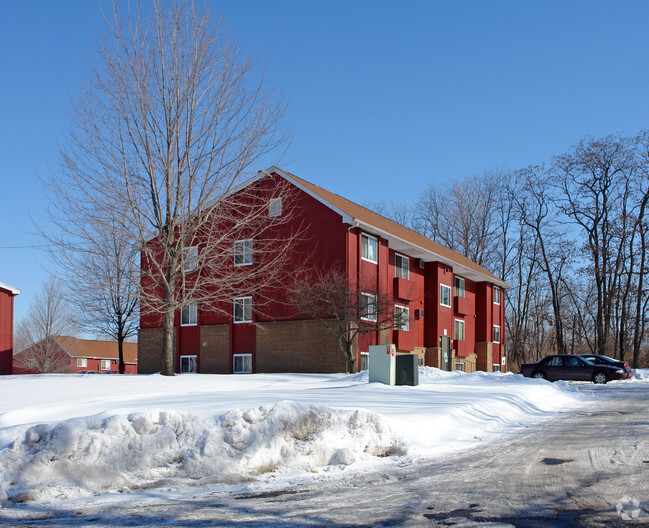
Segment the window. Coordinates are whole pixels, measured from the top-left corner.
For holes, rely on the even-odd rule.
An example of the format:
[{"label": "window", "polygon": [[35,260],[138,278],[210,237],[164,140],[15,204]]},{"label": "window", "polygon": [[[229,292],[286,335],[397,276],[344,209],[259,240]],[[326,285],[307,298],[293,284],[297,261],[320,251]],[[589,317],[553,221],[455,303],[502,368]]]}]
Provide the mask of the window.
[{"label": "window", "polygon": [[235,354],[233,357],[233,373],[252,373],[252,354]]},{"label": "window", "polygon": [[378,243],[376,238],[362,233],[361,247],[362,253],[361,255],[362,259],[375,263],[377,262],[377,253]]},{"label": "window", "polygon": [[360,313],[361,319],[372,321],[377,321],[377,299],[376,295],[369,294],[365,293],[361,293],[361,302]]},{"label": "window", "polygon": [[77,358],[77,367],[82,367],[87,368],[87,359],[85,358]]},{"label": "window", "polygon": [[457,340],[464,340],[465,338],[465,322],[462,320],[455,319],[454,324],[454,339]]},{"label": "window", "polygon": [[496,287],[494,287],[493,298],[494,296],[494,304],[498,304],[498,306],[501,302],[501,292],[500,288]]},{"label": "window", "polygon": [[395,254],[395,275],[396,277],[408,280],[409,278],[409,257],[404,256],[399,254]]},{"label": "window", "polygon": [[451,289],[448,285],[441,284],[440,287],[440,305],[448,307],[451,307]]},{"label": "window", "polygon": [[408,331],[409,329],[409,308],[403,306],[395,305],[394,320],[395,318],[395,330]]},{"label": "window", "polygon": [[456,363],[455,370],[463,372],[465,372],[465,363],[460,361],[456,361]]},{"label": "window", "polygon": [[360,365],[360,369],[361,371],[366,370],[368,370],[369,366],[369,353],[365,352],[361,352]]},{"label": "window", "polygon": [[197,373],[197,358],[196,354],[191,356],[180,356],[180,373]]},{"label": "window", "polygon": [[457,297],[461,297],[461,298],[465,297],[465,279],[457,276],[454,278],[454,282],[455,290],[454,295]]},{"label": "window", "polygon": [[234,323],[244,323],[252,321],[252,297],[243,297],[239,298],[234,298]]},{"label": "window", "polygon": [[111,368],[111,360],[101,360],[101,370],[110,370]]},{"label": "window", "polygon": [[496,343],[500,343],[500,326],[498,325],[494,325],[493,328],[493,342]]},{"label": "window", "polygon": [[189,302],[182,307],[181,314],[181,326],[193,326],[197,325],[197,302]]},{"label": "window", "polygon": [[496,364],[498,363],[494,364],[493,365],[493,372],[499,372],[501,371],[501,367],[500,364]]},{"label": "window", "polygon": [[253,262],[253,244],[252,240],[240,240],[234,242],[234,265],[237,266],[251,265]]},{"label": "window", "polygon": [[189,272],[194,271],[198,265],[198,246],[192,246],[187,248],[183,248],[182,260],[183,264],[183,272]]},{"label": "window", "polygon": [[271,198],[269,204],[269,217],[278,217],[282,215],[282,198]]}]

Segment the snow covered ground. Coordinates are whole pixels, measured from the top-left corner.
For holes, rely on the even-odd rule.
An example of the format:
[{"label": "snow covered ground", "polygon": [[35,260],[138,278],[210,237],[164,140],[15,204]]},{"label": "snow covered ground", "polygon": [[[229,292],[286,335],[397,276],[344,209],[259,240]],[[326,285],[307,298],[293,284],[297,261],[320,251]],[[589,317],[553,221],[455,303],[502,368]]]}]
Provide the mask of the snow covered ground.
[{"label": "snow covered ground", "polygon": [[[510,374],[449,373],[430,368],[420,369],[420,385],[392,387],[367,382],[367,374],[345,375],[290,374],[142,376],[57,375],[0,377],[0,505],[71,498],[154,488],[179,488],[276,481],[308,476],[328,476],[398,463],[412,463],[419,459],[475,446],[592,401],[593,396],[563,382],[550,383]],[[640,371],[636,379],[618,383],[649,383],[649,371]]]}]

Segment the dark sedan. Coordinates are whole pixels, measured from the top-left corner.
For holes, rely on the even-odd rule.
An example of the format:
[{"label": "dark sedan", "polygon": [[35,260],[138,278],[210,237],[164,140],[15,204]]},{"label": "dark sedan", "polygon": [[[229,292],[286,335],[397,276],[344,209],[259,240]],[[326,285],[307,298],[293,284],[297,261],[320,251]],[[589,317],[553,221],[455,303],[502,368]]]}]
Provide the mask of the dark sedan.
[{"label": "dark sedan", "polygon": [[627,376],[625,369],[617,366],[613,366],[606,364],[596,364],[589,361],[580,356],[574,355],[552,355],[547,356],[536,363],[528,364],[522,364],[520,367],[520,373],[527,377],[547,379],[551,381],[560,380],[589,381],[599,384],[606,383],[611,380],[616,380],[625,379]]},{"label": "dark sedan", "polygon": [[600,364],[608,365],[624,369],[626,373],[625,379],[629,378],[633,376],[633,371],[629,366],[628,362],[614,359],[607,356],[592,354],[581,354],[580,356],[590,362],[596,364]]}]

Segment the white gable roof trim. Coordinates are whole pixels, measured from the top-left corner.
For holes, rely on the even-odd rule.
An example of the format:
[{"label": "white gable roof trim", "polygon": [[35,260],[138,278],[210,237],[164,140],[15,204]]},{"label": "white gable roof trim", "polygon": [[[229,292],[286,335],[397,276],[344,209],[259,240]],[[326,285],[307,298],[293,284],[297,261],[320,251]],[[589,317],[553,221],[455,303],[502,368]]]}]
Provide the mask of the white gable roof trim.
[{"label": "white gable roof trim", "polygon": [[22,291],[18,289],[0,282],[0,289],[3,289],[8,291],[14,295],[18,295],[23,292]]}]

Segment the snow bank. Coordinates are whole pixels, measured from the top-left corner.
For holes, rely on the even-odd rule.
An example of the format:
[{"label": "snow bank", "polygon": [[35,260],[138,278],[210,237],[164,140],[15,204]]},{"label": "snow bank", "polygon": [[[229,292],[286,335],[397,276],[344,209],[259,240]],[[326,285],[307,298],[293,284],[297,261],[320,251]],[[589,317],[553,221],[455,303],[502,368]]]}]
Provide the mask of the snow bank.
[{"label": "snow bank", "polygon": [[635,379],[643,381],[649,381],[649,369],[635,369],[633,379]]},{"label": "snow bank", "polygon": [[420,386],[389,386],[368,382],[367,372],[352,375],[292,374],[141,376],[92,376],[70,375],[18,376],[0,377],[0,503],[82,496],[100,492],[147,488],[201,486],[247,482],[314,473],[360,470],[386,462],[385,456],[397,454],[401,463],[415,463],[420,456],[433,456],[474,446],[577,407],[592,398],[566,382],[552,383],[504,373],[463,373],[420,368]]},{"label": "snow bank", "polygon": [[15,441],[11,447],[0,451],[0,503],[8,501],[20,502],[50,498],[66,498],[106,490],[243,482],[265,473],[291,470],[300,472],[313,471],[326,466],[347,466],[356,462],[403,452],[400,436],[377,414],[361,410],[342,411],[284,401],[247,411],[235,410],[221,416],[210,418],[179,412],[142,413],[130,415],[68,420],[52,427],[44,424],[28,428],[23,439]]}]

